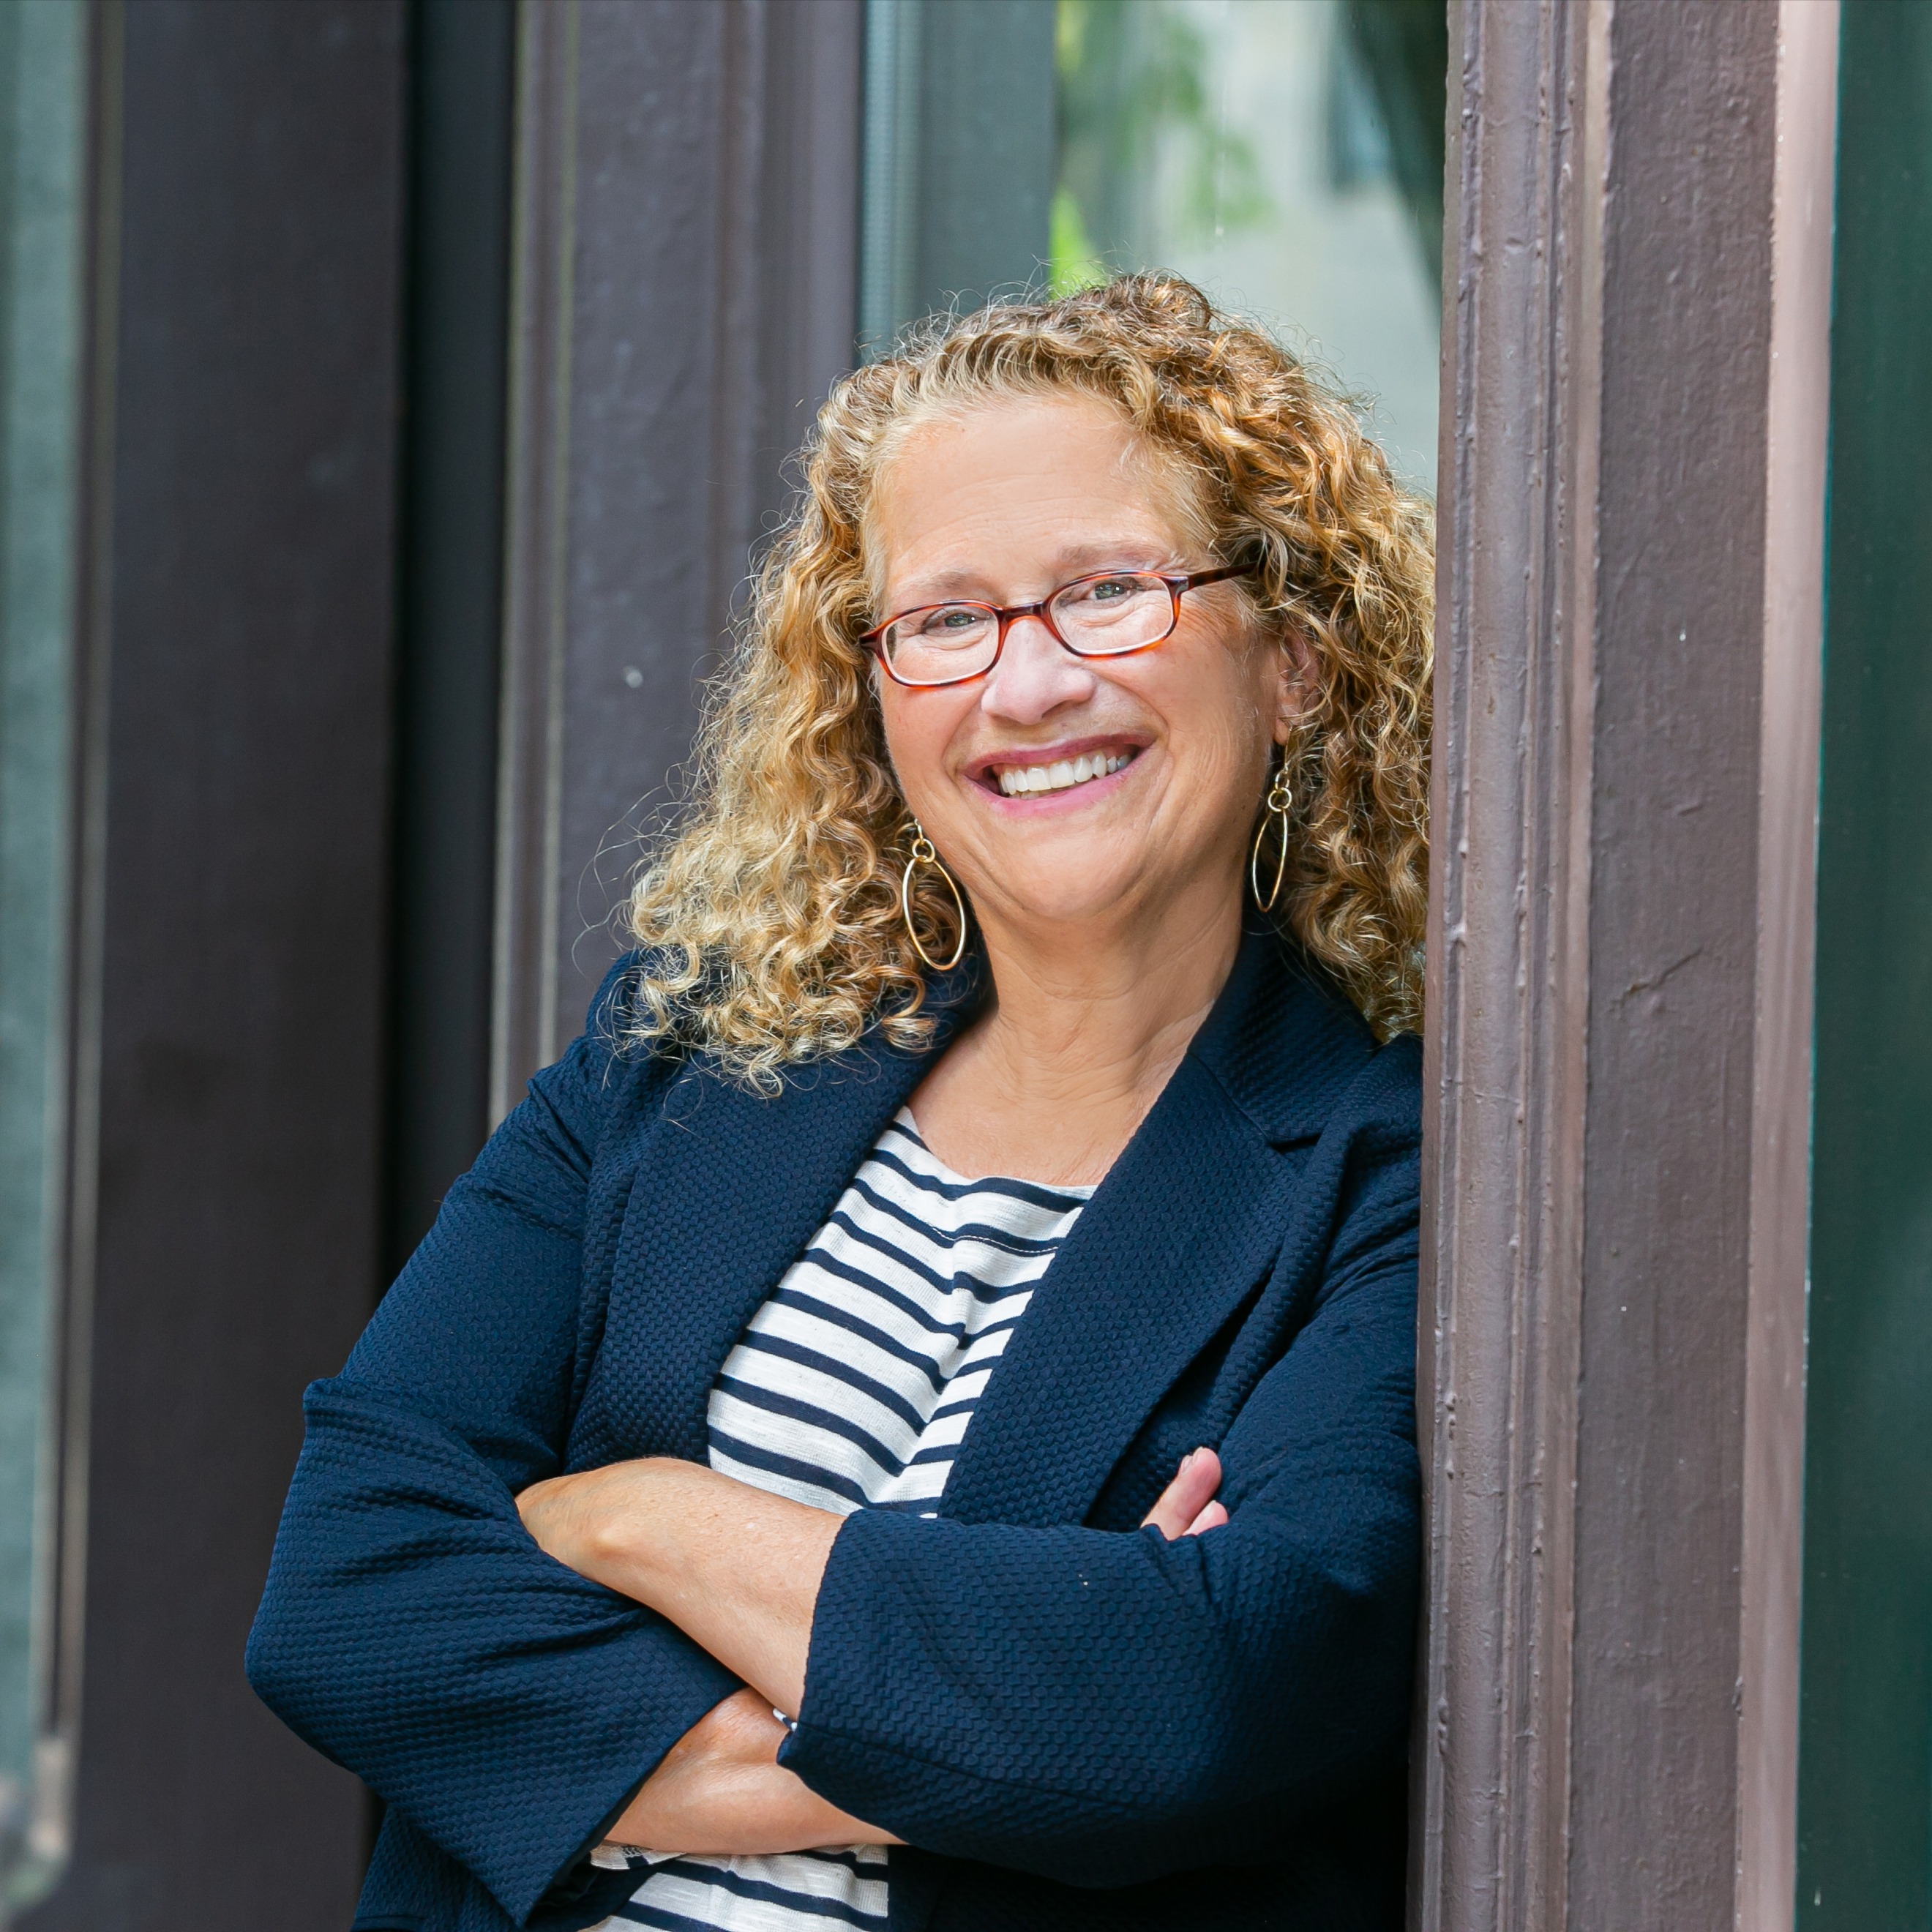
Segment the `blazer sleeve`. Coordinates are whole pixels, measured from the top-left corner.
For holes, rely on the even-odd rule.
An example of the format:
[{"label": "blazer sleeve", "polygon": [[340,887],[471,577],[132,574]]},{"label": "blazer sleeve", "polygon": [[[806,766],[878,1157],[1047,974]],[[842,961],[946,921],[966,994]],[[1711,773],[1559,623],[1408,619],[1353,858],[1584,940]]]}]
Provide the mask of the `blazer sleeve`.
[{"label": "blazer sleeve", "polygon": [[1013,1527],[862,1510],[845,1520],[818,1598],[801,1719],[781,1760],[830,1801],[928,1850],[985,1861],[1076,1885],[1118,1886],[1208,1864],[1251,1863],[1276,1855],[1280,1832],[1400,1762],[1407,1728],[1419,1583],[1419,1478],[1414,1420],[1418,1136],[1412,1120],[1366,1127],[1351,1142],[1342,1209],[1310,1318],[1241,1409],[1221,1446],[1228,1526],[1169,1543],[1157,1532]]},{"label": "blazer sleeve", "polygon": [[305,1437],[248,1651],[248,1675],[260,1696],[308,1742],[351,1770],[481,1881],[519,1924],[585,1890],[579,1861],[677,1738],[736,1686],[736,1680],[668,1622],[545,1556],[520,1526],[514,1495],[560,1468],[578,1351],[586,1208],[591,1154],[615,1079],[593,1025],[499,1129],[383,1301],[342,1374],[307,1391]]}]

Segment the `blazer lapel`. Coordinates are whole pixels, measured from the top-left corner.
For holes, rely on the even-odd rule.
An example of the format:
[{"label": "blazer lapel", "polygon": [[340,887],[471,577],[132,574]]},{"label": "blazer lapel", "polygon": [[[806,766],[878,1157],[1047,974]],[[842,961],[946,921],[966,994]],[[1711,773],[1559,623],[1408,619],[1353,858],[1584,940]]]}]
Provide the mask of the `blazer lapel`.
[{"label": "blazer lapel", "polygon": [[1042,1280],[973,1416],[944,1496],[943,1513],[960,1520],[1041,1526],[1082,1521],[1120,1457],[1160,1400],[1270,1270],[1287,1226],[1298,1167],[1276,1150],[1317,1136],[1340,1088],[1374,1049],[1360,1018],[1298,974],[1272,934],[1250,937],[1224,994],[1154,1107],[1090,1202]]},{"label": "blazer lapel", "polygon": [[976,1409],[946,1488],[942,1512],[959,1519],[1038,1526],[1082,1521],[1119,1458],[1162,1395],[1266,1272],[1280,1237],[1280,1216],[1257,1214],[1284,1163],[1226,1101],[1199,1062],[1187,1058],[1102,1185],[1046,1273]]},{"label": "blazer lapel", "polygon": [[645,1137],[614,1266],[606,1326],[597,1366],[587,1387],[572,1466],[590,1466],[621,1456],[664,1453],[702,1462],[706,1454],[706,1406],[716,1375],[753,1313],[825,1220],[879,1133],[957,1030],[963,1016],[957,1007],[941,1010],[933,1044],[926,1053],[904,1053],[874,1041],[837,1059],[800,1070],[770,1098],[721,1079],[701,1061],[685,1069],[667,1092],[662,1113]]}]

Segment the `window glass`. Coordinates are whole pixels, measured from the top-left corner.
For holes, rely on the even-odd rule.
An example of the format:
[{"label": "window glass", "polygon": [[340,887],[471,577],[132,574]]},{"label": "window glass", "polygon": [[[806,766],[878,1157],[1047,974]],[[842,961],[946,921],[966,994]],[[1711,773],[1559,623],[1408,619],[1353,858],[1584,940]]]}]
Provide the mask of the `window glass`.
[{"label": "window glass", "polygon": [[10,0],[0,8],[0,1918],[46,1882],[64,1838],[59,1742],[50,1736],[56,1441],[53,1393],[62,1269],[66,1019],[71,823],[76,400],[80,347],[85,13],[75,0]]},{"label": "window glass", "polygon": [[862,336],[874,349],[910,319],[988,293],[1046,285],[1060,292],[1119,269],[1156,266],[1180,272],[1224,304],[1256,316],[1358,397],[1400,471],[1432,492],[1436,463],[1447,12],[1439,0],[872,0],[868,28],[866,182]]}]

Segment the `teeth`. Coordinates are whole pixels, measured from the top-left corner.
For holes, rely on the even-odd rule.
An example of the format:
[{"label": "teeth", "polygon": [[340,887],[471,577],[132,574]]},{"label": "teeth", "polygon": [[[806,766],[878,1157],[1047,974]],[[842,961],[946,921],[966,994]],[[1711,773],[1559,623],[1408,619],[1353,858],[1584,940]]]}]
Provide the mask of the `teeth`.
[{"label": "teeth", "polygon": [[1011,796],[1064,790],[1116,772],[1130,761],[1128,754],[1085,754],[1072,760],[1059,760],[1047,765],[1010,766],[997,770],[998,783],[1004,795]]}]

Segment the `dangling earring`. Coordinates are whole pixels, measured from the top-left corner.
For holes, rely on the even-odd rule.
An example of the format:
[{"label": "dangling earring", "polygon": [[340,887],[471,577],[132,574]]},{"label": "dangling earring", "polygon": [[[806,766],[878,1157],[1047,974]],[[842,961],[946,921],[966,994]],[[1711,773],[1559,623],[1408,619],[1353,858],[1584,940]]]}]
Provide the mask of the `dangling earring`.
[{"label": "dangling earring", "polygon": [[[946,972],[958,965],[963,955],[967,940],[967,912],[957,884],[938,859],[936,850],[916,818],[914,822],[915,836],[910,848],[910,855],[902,875],[900,894],[902,916],[915,951],[929,970]],[[918,935],[911,903],[911,892],[915,867],[922,863],[933,864],[954,897],[958,922],[958,938],[951,956],[942,964],[928,956]]]},{"label": "dangling earring", "polygon": [[[1266,804],[1264,817],[1256,831],[1250,856],[1250,884],[1257,904],[1264,912],[1274,909],[1283,883],[1288,842],[1288,814],[1294,801],[1285,762],[1276,771]],[[1276,829],[1278,843],[1277,857],[1271,888],[1264,898],[1258,882],[1258,864],[1262,844],[1271,825]]]}]

